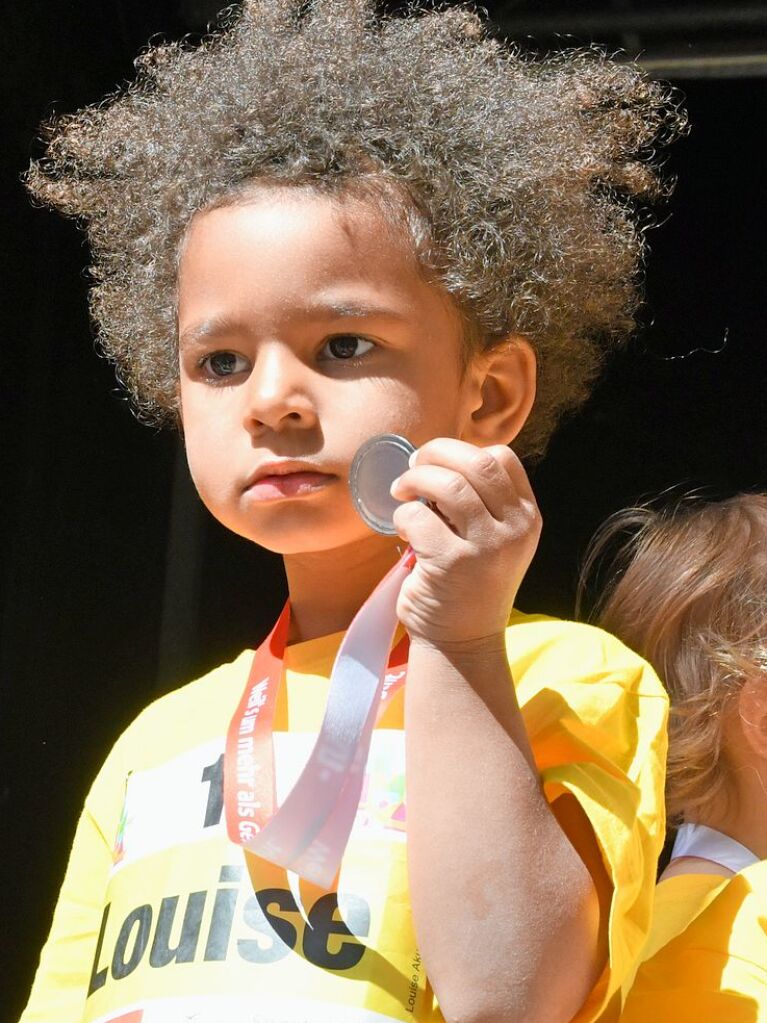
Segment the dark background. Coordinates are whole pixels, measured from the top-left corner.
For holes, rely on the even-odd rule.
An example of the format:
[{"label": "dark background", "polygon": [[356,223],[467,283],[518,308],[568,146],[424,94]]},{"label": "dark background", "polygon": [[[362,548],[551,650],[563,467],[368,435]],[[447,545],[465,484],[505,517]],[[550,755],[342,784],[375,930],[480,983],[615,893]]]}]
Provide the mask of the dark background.
[{"label": "dark background", "polygon": [[[117,734],[151,698],[259,640],[285,595],[279,560],[227,534],[209,519],[192,494],[173,434],[158,434],[135,423],[107,365],[95,356],[86,312],[85,244],[71,223],[30,206],[17,178],[34,154],[36,125],[52,112],[66,112],[96,100],[131,75],[133,57],[155,32],[170,38],[201,29],[216,10],[215,0],[28,0],[2,12],[2,109],[7,121],[2,149],[4,242],[1,365],[2,547],[0,585],[3,768],[0,778],[5,904],[0,972],[12,989],[0,1001],[0,1015],[14,1020],[24,1003],[66,860],[74,823],[88,784]],[[546,522],[542,545],[519,600],[521,608],[570,615],[579,558],[592,531],[613,510],[673,485],[700,486],[713,496],[767,487],[764,247],[765,227],[763,141],[767,135],[765,5],[523,2],[487,4],[500,29],[527,45],[560,46],[593,39],[638,55],[652,72],[670,78],[684,90],[693,130],[669,157],[680,184],[659,229],[652,233],[643,328],[631,346],[615,359],[587,408],[564,424],[532,478]]]}]

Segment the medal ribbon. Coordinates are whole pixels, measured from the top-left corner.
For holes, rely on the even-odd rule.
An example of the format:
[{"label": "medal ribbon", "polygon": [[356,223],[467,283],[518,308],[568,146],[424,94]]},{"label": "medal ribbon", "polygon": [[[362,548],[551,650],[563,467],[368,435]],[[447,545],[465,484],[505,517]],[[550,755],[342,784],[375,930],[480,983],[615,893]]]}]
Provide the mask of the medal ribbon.
[{"label": "medal ribbon", "polygon": [[397,623],[396,604],[400,589],[416,560],[409,549],[358,611],[341,643],[331,674],[328,699],[322,725],[305,767],[281,806],[276,806],[274,758],[272,732],[289,626],[289,604],[285,606],[271,634],[256,651],[248,682],[227,734],[224,767],[225,814],[230,841],[325,888],[330,887],[338,871],[358,807],[373,729],[380,712],[404,682],[404,670],[395,678],[386,678],[386,669],[404,666],[407,656],[407,637],[388,655]]}]

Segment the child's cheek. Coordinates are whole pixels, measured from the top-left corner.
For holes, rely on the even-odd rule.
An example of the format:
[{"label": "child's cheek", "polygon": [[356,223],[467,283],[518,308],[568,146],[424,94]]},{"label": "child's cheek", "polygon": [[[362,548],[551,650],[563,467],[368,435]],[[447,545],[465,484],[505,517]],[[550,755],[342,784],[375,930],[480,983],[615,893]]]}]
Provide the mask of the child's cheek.
[{"label": "child's cheek", "polygon": [[195,430],[185,434],[185,447],[187,460],[192,480],[199,495],[208,508],[215,514],[215,507],[219,505],[227,493],[234,489],[235,479],[230,457],[225,458],[226,448],[213,433],[208,434]]}]

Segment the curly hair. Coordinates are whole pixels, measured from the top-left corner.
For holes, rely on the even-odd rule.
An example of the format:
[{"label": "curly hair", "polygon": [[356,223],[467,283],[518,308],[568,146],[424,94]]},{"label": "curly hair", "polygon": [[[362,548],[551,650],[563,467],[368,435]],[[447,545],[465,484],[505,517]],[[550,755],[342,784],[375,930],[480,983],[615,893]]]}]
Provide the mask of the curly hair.
[{"label": "curly hair", "polygon": [[637,300],[644,232],[636,203],[667,191],[658,172],[656,151],[684,131],[685,119],[671,90],[593,49],[535,58],[500,44],[473,10],[461,7],[388,16],[377,13],[375,0],[248,0],[197,46],[184,42],[151,46],[136,60],[137,80],[101,104],[58,118],[47,127],[48,153],[30,166],[25,181],[35,198],[85,222],[92,252],[91,308],[101,350],[114,362],[141,418],[155,422],[177,418],[176,280],[179,245],[194,214],[261,180],[340,193],[375,179],[398,191],[424,228],[415,248],[425,275],[446,289],[463,315],[469,346],[491,347],[512,332],[528,337],[539,359],[539,397],[518,449],[529,457],[542,452],[559,416],[584,402],[604,354],[632,329]]},{"label": "curly hair", "polygon": [[618,537],[625,539],[612,564],[612,579],[601,596],[595,616],[603,627],[619,636],[653,665],[667,685],[671,699],[667,780],[667,807],[670,821],[693,820],[727,792],[727,751],[723,744],[726,708],[745,682],[767,675],[767,495],[743,494],[718,502],[688,501],[660,511],[647,506],[628,509],[609,518],[595,536],[586,558],[582,583]]}]

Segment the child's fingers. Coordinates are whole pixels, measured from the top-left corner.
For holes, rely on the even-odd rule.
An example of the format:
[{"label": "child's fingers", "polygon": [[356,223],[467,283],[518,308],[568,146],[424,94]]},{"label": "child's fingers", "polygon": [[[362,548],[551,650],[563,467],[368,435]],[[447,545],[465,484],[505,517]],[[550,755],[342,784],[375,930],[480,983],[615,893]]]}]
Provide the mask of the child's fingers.
[{"label": "child's fingers", "polygon": [[431,559],[443,556],[462,542],[447,522],[433,509],[418,501],[408,501],[394,510],[393,523],[399,536],[412,547],[417,557]]},{"label": "child's fingers", "polygon": [[392,486],[392,495],[400,501],[412,501],[422,498],[434,505],[439,513],[460,536],[469,539],[479,520],[489,519],[488,510],[477,491],[466,477],[458,472],[440,465],[431,464],[418,466],[405,472]]},{"label": "child's fingers", "polygon": [[517,493],[522,500],[536,504],[535,496],[526,471],[521,461],[514,451],[508,445],[494,445],[481,449],[492,455],[503,466]]},{"label": "child's fingers", "polygon": [[521,499],[534,505],[535,501],[526,473],[520,461],[510,448],[500,445],[482,448],[451,438],[439,438],[428,442],[417,451],[413,458],[414,468],[431,464],[438,465],[461,474],[472,486],[493,518],[499,521],[506,521],[510,506],[515,504]]}]

